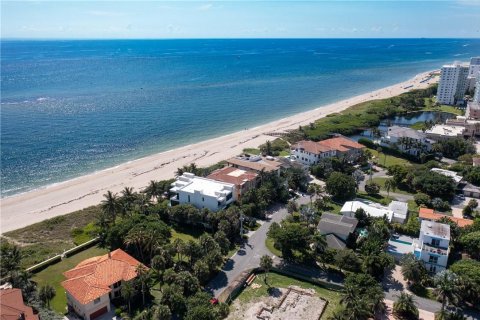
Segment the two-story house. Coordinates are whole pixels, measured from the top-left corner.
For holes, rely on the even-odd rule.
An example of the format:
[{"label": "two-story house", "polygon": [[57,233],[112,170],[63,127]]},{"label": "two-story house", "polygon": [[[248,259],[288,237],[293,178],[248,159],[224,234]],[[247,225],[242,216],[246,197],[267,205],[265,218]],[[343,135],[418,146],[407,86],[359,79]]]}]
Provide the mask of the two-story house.
[{"label": "two-story house", "polygon": [[257,185],[260,179],[259,175],[253,172],[240,169],[233,167],[224,167],[213,172],[206,178],[222,182],[234,184],[235,186],[235,199],[240,200],[242,195],[248,191],[254,189]]},{"label": "two-story house", "polygon": [[231,183],[222,182],[206,178],[196,176],[191,173],[184,173],[182,176],[178,177],[172,185],[170,192],[174,194],[170,199],[171,205],[184,204],[190,204],[199,209],[207,208],[215,212],[224,208],[236,200],[235,185]]},{"label": "two-story house", "polygon": [[450,227],[448,224],[444,224],[425,220],[421,222],[420,236],[419,239],[415,239],[412,244],[413,248],[413,252],[416,258],[424,262],[427,270],[432,273],[436,273],[446,269],[449,253],[450,231]]},{"label": "two-story house", "polygon": [[67,279],[61,283],[65,290],[67,298],[67,306],[70,311],[73,311],[86,320],[93,320],[110,311],[111,307],[110,300],[119,297],[122,283],[134,279],[137,275],[137,267],[142,264],[121,249],[117,249],[104,255],[91,258],[85,260],[80,263],[74,268],[65,272],[64,275]]}]

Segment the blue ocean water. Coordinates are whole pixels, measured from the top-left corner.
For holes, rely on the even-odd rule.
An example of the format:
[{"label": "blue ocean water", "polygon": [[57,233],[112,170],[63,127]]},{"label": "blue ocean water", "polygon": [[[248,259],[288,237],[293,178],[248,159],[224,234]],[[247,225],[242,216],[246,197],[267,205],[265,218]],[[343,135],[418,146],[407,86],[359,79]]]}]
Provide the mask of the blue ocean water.
[{"label": "blue ocean water", "polygon": [[405,80],[423,71],[439,68],[442,63],[468,59],[480,53],[480,39],[333,39],[263,40],[138,40],[80,41],[1,41],[1,197],[7,196],[75,177],[147,155],[251,127],[355,95]]}]

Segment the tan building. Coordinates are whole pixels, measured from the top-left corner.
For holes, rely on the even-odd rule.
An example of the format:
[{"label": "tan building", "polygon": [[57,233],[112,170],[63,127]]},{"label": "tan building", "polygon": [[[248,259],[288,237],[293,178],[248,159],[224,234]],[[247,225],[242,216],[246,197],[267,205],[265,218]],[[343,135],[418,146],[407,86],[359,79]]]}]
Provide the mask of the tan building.
[{"label": "tan building", "polygon": [[81,262],[74,268],[63,273],[67,279],[60,284],[65,288],[67,299],[67,305],[69,310],[73,311],[86,320],[93,320],[110,311],[111,307],[110,300],[120,296],[120,290],[123,282],[133,280],[137,275],[137,267],[142,264],[121,249],[117,249],[107,254],[87,259]]},{"label": "tan building", "polygon": [[276,160],[272,157],[251,156],[249,157],[234,157],[227,160],[227,165],[236,168],[257,173],[266,172],[274,172],[279,175],[282,167],[282,163]]},{"label": "tan building", "polygon": [[235,192],[236,194],[235,199],[240,200],[242,195],[246,192],[256,187],[259,177],[256,173],[233,167],[225,167],[214,171],[206,178],[222,182],[234,184],[235,186]]}]

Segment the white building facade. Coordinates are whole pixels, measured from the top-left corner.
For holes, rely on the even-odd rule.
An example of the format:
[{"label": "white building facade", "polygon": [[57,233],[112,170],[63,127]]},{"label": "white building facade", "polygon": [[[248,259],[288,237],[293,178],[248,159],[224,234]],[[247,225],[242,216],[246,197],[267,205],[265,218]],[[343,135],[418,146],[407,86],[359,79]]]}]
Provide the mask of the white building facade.
[{"label": "white building facade", "polygon": [[423,261],[428,272],[435,273],[445,270],[447,265],[449,252],[450,232],[450,225],[424,220],[421,224],[420,236],[419,239],[415,239],[412,245],[414,254],[417,259]]},{"label": "white building facade", "polygon": [[437,102],[441,104],[454,105],[458,102],[462,102],[466,91],[468,83],[467,79],[469,72],[469,67],[457,63],[450,65],[444,65],[441,69],[440,80],[437,92]]},{"label": "white building facade", "polygon": [[428,139],[426,134],[420,131],[405,127],[396,126],[392,126],[388,127],[387,131],[384,136],[380,140],[380,145],[389,147],[397,149],[402,152],[414,156],[419,156],[423,153],[428,153],[432,150],[432,146],[434,142],[430,139]]},{"label": "white building facade", "polygon": [[234,184],[217,181],[210,179],[198,177],[191,173],[185,173],[172,184],[172,188],[169,191],[175,194],[170,199],[171,205],[182,204],[191,204],[200,209],[207,208],[213,211],[221,210],[236,200],[235,197],[235,186]]},{"label": "white building facade", "polygon": [[298,141],[293,147],[292,145],[291,154],[295,159],[297,161],[303,164],[308,166],[317,164],[323,159],[333,157],[336,155],[336,150],[323,146],[320,143],[312,141]]}]

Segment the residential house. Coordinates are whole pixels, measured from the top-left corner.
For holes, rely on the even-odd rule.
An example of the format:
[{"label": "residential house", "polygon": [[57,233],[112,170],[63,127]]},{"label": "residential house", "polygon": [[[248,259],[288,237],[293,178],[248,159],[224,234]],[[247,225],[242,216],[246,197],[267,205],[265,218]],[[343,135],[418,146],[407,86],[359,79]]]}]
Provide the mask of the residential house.
[{"label": "residential house", "polygon": [[421,222],[420,235],[419,239],[414,239],[412,246],[413,246],[413,253],[417,259],[423,261],[428,271],[432,273],[436,273],[446,269],[449,253],[450,231],[450,225],[425,220]]},{"label": "residential house", "polygon": [[459,227],[463,227],[468,226],[473,224],[473,220],[462,218],[455,217],[446,215],[438,212],[436,212],[432,209],[431,209],[423,207],[419,209],[419,220],[422,221],[438,221],[443,218],[447,218],[456,223]]},{"label": "residential house", "polygon": [[455,138],[464,136],[465,129],[466,128],[462,125],[442,124],[438,124],[425,131],[427,138],[435,141],[439,141],[447,139]]},{"label": "residential house", "polygon": [[387,128],[385,135],[380,139],[380,145],[385,146],[392,148],[397,149],[402,152],[414,156],[419,157],[423,153],[428,153],[432,150],[433,140],[427,138],[427,135],[423,132],[406,127],[392,126]]},{"label": "residential house", "polygon": [[85,320],[92,320],[97,318],[111,310],[111,300],[120,296],[121,285],[125,282],[134,279],[137,275],[137,268],[142,264],[119,248],[104,255],[90,258],[81,262],[74,268],[65,272],[64,275],[67,279],[61,283],[66,292],[68,309],[76,313]]},{"label": "residential house", "polygon": [[22,294],[22,290],[15,288],[6,288],[0,290],[0,320],[39,320],[39,316],[35,313],[31,307],[25,305]]},{"label": "residential house", "polygon": [[236,200],[235,184],[222,182],[211,179],[196,176],[191,173],[185,173],[181,176],[177,177],[176,181],[171,186],[170,192],[174,194],[170,199],[171,205],[184,204],[190,204],[199,209],[207,208],[213,211],[221,210]]},{"label": "residential house", "polygon": [[253,156],[240,156],[231,158],[226,161],[228,166],[248,171],[251,171],[259,174],[264,172],[269,173],[273,172],[280,176],[282,165],[282,163],[275,160],[275,158],[268,156],[269,157]]},{"label": "residential house", "polygon": [[356,218],[335,214],[323,213],[320,221],[317,228],[321,235],[325,235],[328,247],[334,249],[340,250],[345,249],[347,240],[350,235],[355,231],[358,221]]},{"label": "residential house", "polygon": [[324,145],[319,142],[302,140],[293,145],[291,149],[291,155],[299,162],[303,164],[308,166],[318,164],[322,158],[323,159],[333,157],[336,155],[336,151],[333,149]]},{"label": "residential house", "polygon": [[406,220],[408,213],[408,206],[405,202],[393,201],[388,206],[384,206],[378,203],[362,199],[356,199],[353,201],[348,201],[341,207],[340,213],[346,216],[355,217],[355,214],[358,209],[363,209],[368,216],[377,218],[381,217],[385,217],[391,222],[395,222],[402,223]]},{"label": "residential house", "polygon": [[303,164],[308,166],[318,164],[323,159],[334,157],[344,157],[351,161],[356,161],[365,147],[353,140],[337,134],[335,137],[317,142],[302,140],[293,145],[291,149],[291,154],[295,159]]},{"label": "residential house", "polygon": [[365,147],[365,146],[353,140],[341,135],[338,135],[332,138],[320,141],[322,145],[335,150],[335,157],[343,157],[351,161],[356,161],[362,153]]},{"label": "residential house", "polygon": [[235,198],[239,201],[241,198],[242,194],[256,187],[259,180],[259,174],[249,171],[247,171],[233,167],[224,167],[213,172],[206,178],[235,185]]},{"label": "residential house", "polygon": [[432,168],[431,171],[437,173],[451,178],[457,186],[463,179],[463,177],[461,176],[456,172],[448,170],[437,168]]}]

